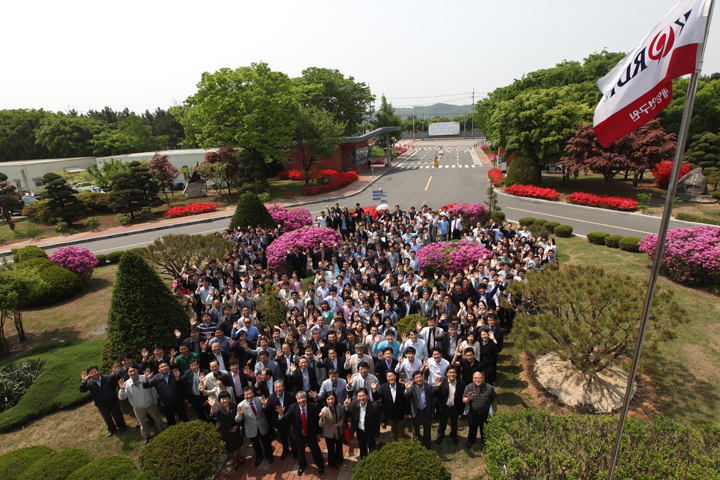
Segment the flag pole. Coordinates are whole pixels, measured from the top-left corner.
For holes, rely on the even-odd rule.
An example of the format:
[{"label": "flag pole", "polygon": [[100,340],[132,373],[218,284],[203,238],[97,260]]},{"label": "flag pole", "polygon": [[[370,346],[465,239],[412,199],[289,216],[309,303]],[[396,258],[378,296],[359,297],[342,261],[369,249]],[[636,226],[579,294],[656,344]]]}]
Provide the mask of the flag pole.
[{"label": "flag pole", "polygon": [[683,157],[693,110],[699,77],[701,71],[714,4],[714,0],[709,0],[708,16],[705,29],[700,60],[691,76],[686,98],[669,186],[662,218],[647,291],[640,323],[637,340],[627,384],[625,396],[608,473],[608,480],[613,480],[615,468],[617,464],[622,442],[622,437],[631,399],[631,393],[635,377],[638,369],[643,343],[663,255],[670,217],[672,212]]}]

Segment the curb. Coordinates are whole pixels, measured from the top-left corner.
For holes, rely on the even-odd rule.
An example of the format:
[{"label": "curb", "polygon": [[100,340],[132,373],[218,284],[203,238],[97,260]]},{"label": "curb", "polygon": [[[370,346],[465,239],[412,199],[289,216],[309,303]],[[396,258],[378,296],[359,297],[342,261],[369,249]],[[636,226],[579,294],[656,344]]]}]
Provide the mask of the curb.
[{"label": "curb", "polygon": [[[105,235],[90,238],[71,240],[44,245],[38,248],[46,249],[51,248],[56,248],[73,245],[92,242],[100,240],[110,239],[140,234],[186,226],[207,223],[211,223],[218,220],[229,219],[233,217],[234,213],[227,215],[221,215],[209,218],[193,220],[181,224],[177,224],[160,225],[153,227],[140,230],[136,230]],[[344,195],[327,198],[323,201],[333,201],[356,195],[364,191],[383,176],[391,171],[393,167],[405,162],[410,157],[405,157],[396,164],[377,176],[357,191],[349,192]],[[285,205],[288,208],[316,203],[323,200],[316,200],[312,201],[307,201]],[[12,255],[11,249],[4,251],[0,251],[0,257]]]}]

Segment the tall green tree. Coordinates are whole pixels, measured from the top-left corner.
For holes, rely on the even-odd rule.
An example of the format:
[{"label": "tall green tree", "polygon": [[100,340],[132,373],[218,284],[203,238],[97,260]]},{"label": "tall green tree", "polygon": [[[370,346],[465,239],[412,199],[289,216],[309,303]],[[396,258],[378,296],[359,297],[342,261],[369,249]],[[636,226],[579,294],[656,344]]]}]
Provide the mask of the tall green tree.
[{"label": "tall green tree", "polygon": [[186,138],[182,145],[199,145],[205,148],[224,146],[240,147],[250,155],[259,166],[263,179],[267,178],[267,163],[284,162],[286,156],[283,147],[291,141],[294,125],[300,113],[300,103],[304,96],[305,87],[294,82],[284,73],[272,71],[266,63],[254,63],[247,67],[235,69],[224,68],[214,73],[204,72],[198,86],[198,92],[186,100],[187,110],[174,110],[185,129]]},{"label": "tall green tree", "polygon": [[173,149],[180,145],[184,138],[184,130],[181,123],[172,115],[167,111],[161,108],[158,108],[153,112],[146,111],[142,116],[146,124],[151,126],[152,130],[152,135],[156,137],[166,136],[168,138],[167,143]]},{"label": "tall green tree", "polygon": [[51,158],[60,158],[92,156],[93,150],[91,142],[94,136],[100,133],[103,129],[103,125],[93,119],[82,117],[74,117],[61,113],[50,117],[45,118],[35,133],[36,143],[46,150]]},{"label": "tall green tree", "polygon": [[103,364],[107,366],[117,363],[122,353],[129,352],[136,358],[140,358],[140,353],[143,348],[150,349],[157,343],[164,345],[166,349],[175,348],[175,339],[174,330],[178,329],[183,337],[189,336],[190,326],[187,314],[170,289],[153,269],[137,253],[129,251],[123,254],[119,261],[107,322],[107,338],[103,347]]},{"label": "tall green tree", "polygon": [[[402,121],[400,116],[395,114],[395,110],[390,102],[388,102],[384,94],[381,97],[381,104],[380,108],[376,114],[373,123],[375,128],[379,128],[393,126],[402,126]],[[378,147],[384,149],[388,147],[385,134],[382,134],[375,138],[375,142]],[[396,132],[391,132],[389,136],[391,145],[402,139],[402,134],[401,130]]]},{"label": "tall green tree", "polygon": [[[689,130],[689,138],[705,132],[720,132],[720,79],[712,79],[708,76],[706,81],[699,81]],[[661,114],[661,122],[666,131],[678,134],[684,109],[689,80],[680,78],[673,81],[673,98],[670,104]]]},{"label": "tall green tree", "polygon": [[36,143],[36,133],[45,118],[55,114],[41,110],[15,109],[17,110],[0,110],[0,161],[7,161],[49,158],[49,152],[40,144]]},{"label": "tall green tree", "polygon": [[43,182],[44,186],[41,195],[42,200],[47,198],[48,202],[45,208],[49,211],[53,219],[61,219],[68,224],[71,224],[82,217],[91,214],[92,210],[76,197],[77,191],[67,184],[65,179],[59,175],[54,173],[46,173],[43,177]]},{"label": "tall green tree", "polygon": [[330,113],[340,125],[344,123],[345,127],[342,136],[350,136],[358,134],[360,126],[367,115],[371,110],[376,98],[371,92],[369,87],[363,82],[356,82],[353,76],[345,77],[340,71],[324,68],[312,67],[303,70],[301,79],[306,83],[312,85],[320,85],[321,88],[313,90],[304,103],[307,107],[312,106]]},{"label": "tall green tree", "polygon": [[94,136],[91,141],[94,156],[106,156],[162,150],[167,144],[168,140],[168,136],[162,136],[156,137],[152,135],[152,127],[145,124],[142,118],[136,115],[131,115],[126,118],[116,123],[109,126],[103,131]]},{"label": "tall green tree", "polygon": [[114,159],[109,159],[108,161],[102,162],[102,166],[91,165],[87,167],[86,171],[94,184],[106,192],[110,192],[113,178],[117,173],[126,172],[129,170],[129,164],[120,160]]},{"label": "tall green tree", "polygon": [[15,224],[12,218],[12,210],[15,209],[24,207],[24,203],[21,196],[17,190],[16,186],[9,181],[7,175],[1,172],[0,173],[0,215],[8,224],[11,230],[15,231]]},{"label": "tall green tree", "polygon": [[12,267],[3,265],[0,269],[0,356],[6,355],[10,353],[9,345],[5,333],[5,324],[12,317],[19,338],[22,342],[26,339],[23,327],[20,309],[21,301],[32,293],[37,283],[41,281],[37,274],[32,270],[25,269],[21,271],[17,271]]},{"label": "tall green tree", "polygon": [[128,171],[117,173],[113,178],[111,190],[109,193],[111,202],[109,206],[114,212],[123,213],[128,213],[133,221],[135,212],[139,212],[145,207],[156,207],[163,204],[158,195],[160,189],[158,185],[152,177],[150,169],[141,165],[140,162],[134,161],[129,163],[128,167]]},{"label": "tall green tree", "polygon": [[339,123],[331,113],[315,106],[310,106],[302,109],[301,113],[295,125],[295,130],[293,136],[293,145],[291,149],[293,157],[299,161],[304,173],[305,184],[309,184],[312,178],[311,169],[315,160],[331,159],[345,138],[343,134],[347,131],[345,123]]}]

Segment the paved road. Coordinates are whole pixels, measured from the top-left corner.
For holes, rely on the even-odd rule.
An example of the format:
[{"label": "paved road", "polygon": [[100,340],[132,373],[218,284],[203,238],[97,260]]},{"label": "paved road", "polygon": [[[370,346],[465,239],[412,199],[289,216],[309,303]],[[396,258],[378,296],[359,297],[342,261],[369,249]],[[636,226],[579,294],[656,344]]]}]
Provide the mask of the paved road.
[{"label": "paved road", "polygon": [[[415,145],[416,150],[404,161],[394,167],[364,192],[346,197],[340,204],[350,207],[359,202],[362,206],[377,204],[372,199],[372,191],[381,188],[388,193],[388,204],[392,207],[397,204],[404,209],[414,205],[418,210],[424,201],[435,210],[448,203],[461,202],[480,202],[486,200],[486,190],[489,185],[486,175],[490,167],[482,167],[474,162],[471,152],[473,140],[425,140]],[[611,234],[643,237],[659,230],[659,218],[639,215],[630,215],[608,210],[579,208],[566,204],[499,195],[499,202],[508,219],[514,220],[529,216],[555,221],[572,225],[576,234],[584,235],[592,231],[604,231]],[[222,230],[227,227],[229,219],[222,219],[214,222],[117,238],[86,243],[82,245],[95,253],[104,253],[147,245],[157,238],[172,233],[208,233]],[[326,202],[316,202],[305,206],[315,215],[326,207]],[[433,162],[442,147],[443,151],[439,168],[433,168]],[[672,221],[670,228],[687,227],[689,223]]]}]

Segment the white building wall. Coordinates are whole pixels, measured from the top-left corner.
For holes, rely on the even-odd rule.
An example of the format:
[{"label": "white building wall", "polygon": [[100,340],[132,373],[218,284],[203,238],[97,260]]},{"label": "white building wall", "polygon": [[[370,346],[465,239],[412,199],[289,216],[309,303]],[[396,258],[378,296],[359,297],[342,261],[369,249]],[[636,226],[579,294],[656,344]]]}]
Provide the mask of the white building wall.
[{"label": "white building wall", "polygon": [[54,159],[32,160],[8,162],[0,162],[0,172],[5,173],[10,181],[20,188],[28,191],[34,194],[38,194],[41,189],[41,179],[47,173],[59,173],[65,170],[72,169],[85,169],[90,165],[94,165],[96,161],[95,157],[76,157],[78,158]]}]

